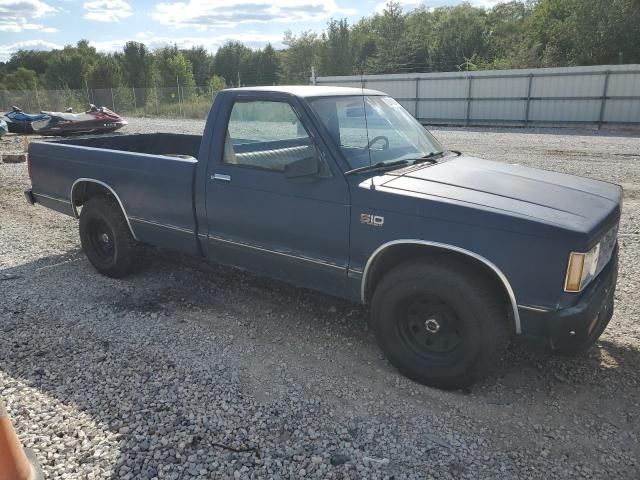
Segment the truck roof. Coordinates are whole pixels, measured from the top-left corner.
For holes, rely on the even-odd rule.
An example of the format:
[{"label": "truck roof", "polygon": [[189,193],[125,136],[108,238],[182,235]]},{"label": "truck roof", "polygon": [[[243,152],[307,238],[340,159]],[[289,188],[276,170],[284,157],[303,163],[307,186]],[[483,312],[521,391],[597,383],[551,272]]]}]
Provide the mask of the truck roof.
[{"label": "truck roof", "polygon": [[279,86],[246,87],[225,89],[227,91],[253,91],[272,92],[287,93],[295,96],[302,97],[346,96],[353,95],[386,95],[385,93],[375,90],[350,87],[324,86],[303,85],[283,85]]}]

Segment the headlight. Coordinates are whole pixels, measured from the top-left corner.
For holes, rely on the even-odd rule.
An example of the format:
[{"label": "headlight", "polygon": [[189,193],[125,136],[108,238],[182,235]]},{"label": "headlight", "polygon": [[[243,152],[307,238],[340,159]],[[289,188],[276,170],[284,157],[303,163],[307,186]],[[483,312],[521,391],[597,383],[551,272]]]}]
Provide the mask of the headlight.
[{"label": "headlight", "polygon": [[600,242],[587,253],[571,252],[565,282],[565,292],[579,292],[598,274],[598,268],[600,252]]}]

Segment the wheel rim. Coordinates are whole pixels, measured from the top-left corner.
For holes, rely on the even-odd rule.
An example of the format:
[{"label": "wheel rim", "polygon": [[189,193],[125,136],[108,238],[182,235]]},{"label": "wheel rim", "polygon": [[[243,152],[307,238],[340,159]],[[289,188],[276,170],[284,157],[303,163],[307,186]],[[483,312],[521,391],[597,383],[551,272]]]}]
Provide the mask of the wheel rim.
[{"label": "wheel rim", "polygon": [[104,221],[97,219],[92,219],[88,226],[90,243],[95,254],[101,262],[107,263],[113,261],[115,254],[115,245],[112,231]]},{"label": "wheel rim", "polygon": [[455,356],[464,339],[465,333],[462,322],[454,309],[437,296],[431,295],[418,295],[410,298],[404,303],[405,307],[400,309],[398,323],[399,334],[405,345],[418,355],[428,360],[436,362],[444,362],[449,361]]}]

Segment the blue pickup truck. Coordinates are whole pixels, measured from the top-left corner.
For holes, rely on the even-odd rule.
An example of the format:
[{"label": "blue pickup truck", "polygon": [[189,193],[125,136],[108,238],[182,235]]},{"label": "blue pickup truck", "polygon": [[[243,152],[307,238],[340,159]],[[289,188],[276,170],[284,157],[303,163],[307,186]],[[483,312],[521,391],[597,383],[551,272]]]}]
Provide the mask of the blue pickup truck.
[{"label": "blue pickup truck", "polygon": [[392,98],[378,91],[335,87],[296,86],[228,89],[217,94],[202,135],[141,134],[30,143],[28,161],[32,188],[25,192],[27,200],[79,219],[80,242],[91,264],[102,274],[122,278],[137,266],[140,244],[148,244],[241,268],[370,306],[372,328],[381,347],[393,365],[414,381],[446,389],[466,387],[493,371],[512,337],[532,340],[563,354],[582,352],[597,340],[612,317],[618,258],[617,234],[622,202],[622,188],[609,183],[467,156],[445,148]]}]

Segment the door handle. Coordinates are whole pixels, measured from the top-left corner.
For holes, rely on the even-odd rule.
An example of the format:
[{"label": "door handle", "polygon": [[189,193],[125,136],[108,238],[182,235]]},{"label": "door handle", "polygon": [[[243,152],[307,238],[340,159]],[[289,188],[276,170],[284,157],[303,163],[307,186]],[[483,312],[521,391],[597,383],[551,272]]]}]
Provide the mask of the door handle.
[{"label": "door handle", "polygon": [[229,182],[231,181],[231,177],[230,175],[222,174],[215,174],[210,178],[213,180],[217,180]]}]

